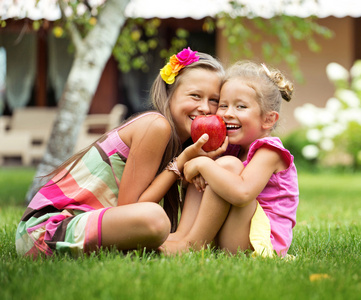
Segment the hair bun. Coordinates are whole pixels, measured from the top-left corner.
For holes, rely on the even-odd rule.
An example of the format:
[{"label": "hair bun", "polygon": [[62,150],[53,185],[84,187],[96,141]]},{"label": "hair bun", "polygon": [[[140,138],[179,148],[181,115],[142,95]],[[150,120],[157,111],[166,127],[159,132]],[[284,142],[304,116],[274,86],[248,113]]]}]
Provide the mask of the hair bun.
[{"label": "hair bun", "polygon": [[278,88],[281,94],[282,98],[288,102],[291,100],[293,92],[293,84],[284,78],[284,77],[281,72],[277,70],[271,72],[267,67],[265,64],[261,64],[266,74],[270,79]]},{"label": "hair bun", "polygon": [[291,100],[293,91],[293,84],[284,78],[282,74],[279,72],[275,72],[271,75],[275,75],[271,79],[277,86],[280,92],[283,99],[289,102]]}]

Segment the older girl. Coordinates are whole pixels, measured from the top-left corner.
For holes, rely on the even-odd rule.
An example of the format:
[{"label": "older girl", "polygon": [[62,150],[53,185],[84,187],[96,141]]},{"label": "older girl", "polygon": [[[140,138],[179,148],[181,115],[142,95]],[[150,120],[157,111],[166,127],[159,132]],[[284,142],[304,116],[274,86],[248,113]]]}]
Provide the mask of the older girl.
[{"label": "older girl", "polygon": [[[51,255],[56,252],[77,255],[94,251],[101,247],[122,250],[136,249],[141,246],[153,250],[163,243],[171,231],[175,230],[178,221],[179,197],[176,181],[186,161],[200,155],[215,157],[225,150],[227,143],[217,151],[206,153],[200,148],[207,140],[207,136],[201,137],[198,142],[181,152],[182,146],[190,137],[191,122],[199,114],[215,114],[218,104],[220,87],[224,72],[219,62],[208,54],[198,53],[188,48],[172,56],[168,64],[163,68],[153,84],[151,95],[155,111],[144,113],[132,118],[108,133],[84,150],[72,157],[51,174],[53,178],[35,195],[22,217],[16,233],[16,248],[19,254],[36,256],[40,253]],[[158,204],[166,193],[164,200],[164,209]],[[178,159],[170,160],[178,155]]]}]

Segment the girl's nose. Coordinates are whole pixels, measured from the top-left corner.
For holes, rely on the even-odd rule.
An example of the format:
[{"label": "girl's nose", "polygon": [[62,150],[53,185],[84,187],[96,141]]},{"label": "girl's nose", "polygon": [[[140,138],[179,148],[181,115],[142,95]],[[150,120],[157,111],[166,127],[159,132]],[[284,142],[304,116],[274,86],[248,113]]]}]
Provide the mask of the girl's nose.
[{"label": "girl's nose", "polygon": [[203,114],[209,114],[210,112],[210,108],[208,102],[209,101],[202,100],[199,104],[198,108],[197,108],[199,112],[201,112]]},{"label": "girl's nose", "polygon": [[228,108],[225,112],[223,117],[228,118],[232,118],[233,116],[233,112],[231,108]]}]

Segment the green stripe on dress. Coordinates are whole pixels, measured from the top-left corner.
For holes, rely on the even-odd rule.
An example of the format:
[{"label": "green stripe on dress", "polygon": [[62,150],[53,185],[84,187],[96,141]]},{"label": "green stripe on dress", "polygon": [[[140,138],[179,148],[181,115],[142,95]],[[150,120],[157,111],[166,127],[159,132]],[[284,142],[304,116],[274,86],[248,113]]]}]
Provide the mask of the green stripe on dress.
[{"label": "green stripe on dress", "polygon": [[94,176],[95,176],[100,179],[105,183],[106,183],[109,188],[114,194],[117,198],[118,192],[118,187],[114,178],[114,176],[111,168],[109,164],[103,161],[98,151],[95,147],[92,147],[88,153],[83,157],[82,162],[87,168],[90,173]]}]

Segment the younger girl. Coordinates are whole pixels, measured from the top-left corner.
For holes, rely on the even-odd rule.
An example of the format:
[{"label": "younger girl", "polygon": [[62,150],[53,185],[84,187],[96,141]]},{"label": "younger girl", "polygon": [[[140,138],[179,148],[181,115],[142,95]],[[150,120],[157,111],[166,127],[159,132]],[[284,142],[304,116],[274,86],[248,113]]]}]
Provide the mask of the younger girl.
[{"label": "younger girl", "polygon": [[[126,122],[121,126],[107,133],[97,141],[81,152],[73,156],[50,175],[55,176],[35,195],[24,214],[16,231],[16,249],[19,254],[36,256],[40,253],[51,255],[56,252],[77,255],[97,250],[101,246],[105,248],[114,247],[120,250],[136,249],[141,246],[152,250],[162,244],[171,231],[176,229],[178,219],[179,199],[176,181],[186,161],[200,155],[214,157],[225,151],[227,142],[219,149],[209,154],[200,149],[207,140],[207,135],[203,136],[193,145],[187,148],[180,154],[183,145],[190,136],[190,130],[192,119],[201,114],[213,114],[217,111],[221,81],[225,72],[219,62],[209,55],[195,52],[188,48],[171,57],[170,61],[161,71],[154,83],[151,92],[151,97],[156,111],[144,113]],[[168,191],[164,199],[164,210],[158,204]],[[178,159],[168,164],[178,154]]]},{"label": "younger girl", "polygon": [[[250,62],[239,62],[229,69],[221,89],[220,104],[217,112],[226,122],[231,153],[237,156],[223,156],[215,161],[206,157],[194,158],[185,164],[184,175],[187,181],[195,183],[188,188],[184,210],[177,232],[169,237],[160,249],[167,253],[173,253],[185,251],[191,247],[198,249],[213,241],[218,248],[226,250],[234,254],[239,250],[243,251],[248,250],[253,251],[255,255],[272,256],[275,250],[279,256],[286,256],[292,240],[292,229],[295,225],[299,191],[296,168],[293,162],[293,157],[288,150],[284,148],[279,138],[270,136],[279,118],[281,100],[291,101],[292,86],[279,71],[269,71],[266,66]],[[195,206],[195,201],[199,206],[197,213],[191,212],[186,215],[186,206]],[[199,194],[195,188],[205,192]]]}]

